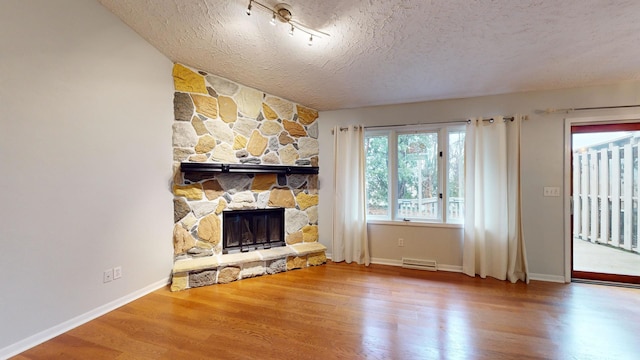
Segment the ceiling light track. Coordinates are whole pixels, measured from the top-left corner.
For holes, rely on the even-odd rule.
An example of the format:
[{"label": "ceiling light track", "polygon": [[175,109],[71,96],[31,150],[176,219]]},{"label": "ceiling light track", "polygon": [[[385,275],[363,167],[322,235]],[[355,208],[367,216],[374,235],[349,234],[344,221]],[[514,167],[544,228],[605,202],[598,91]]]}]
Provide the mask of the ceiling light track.
[{"label": "ceiling light track", "polygon": [[329,34],[309,27],[297,21],[292,19],[292,13],[289,5],[282,3],[278,4],[273,8],[254,0],[250,0],[246,12],[249,17],[252,14],[253,4],[272,14],[270,21],[271,25],[275,26],[278,20],[289,25],[289,30],[288,32],[290,36],[294,36],[294,31],[299,31],[309,36],[308,45],[311,46],[314,38],[330,37]]}]

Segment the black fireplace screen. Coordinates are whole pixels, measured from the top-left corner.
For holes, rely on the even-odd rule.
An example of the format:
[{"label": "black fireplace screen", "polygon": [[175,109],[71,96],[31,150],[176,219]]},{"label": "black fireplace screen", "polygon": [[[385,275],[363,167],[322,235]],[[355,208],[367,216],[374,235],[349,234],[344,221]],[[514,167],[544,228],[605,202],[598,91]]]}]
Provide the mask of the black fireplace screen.
[{"label": "black fireplace screen", "polygon": [[235,210],[223,212],[223,253],[239,251],[244,252],[259,249],[266,249],[279,246],[284,246],[284,208],[271,208],[269,209]]}]

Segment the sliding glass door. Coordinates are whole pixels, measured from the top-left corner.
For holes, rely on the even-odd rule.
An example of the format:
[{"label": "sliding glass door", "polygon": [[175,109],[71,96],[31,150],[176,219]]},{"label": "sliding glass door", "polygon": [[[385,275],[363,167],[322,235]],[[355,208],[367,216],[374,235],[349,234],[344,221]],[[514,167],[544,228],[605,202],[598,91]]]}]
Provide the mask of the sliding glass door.
[{"label": "sliding glass door", "polygon": [[640,185],[638,167],[640,136],[640,123],[612,123],[593,125],[575,125],[571,127],[571,137],[572,167],[571,176],[573,209],[572,216],[572,278],[640,284],[640,249],[638,241],[640,234],[638,203]]}]

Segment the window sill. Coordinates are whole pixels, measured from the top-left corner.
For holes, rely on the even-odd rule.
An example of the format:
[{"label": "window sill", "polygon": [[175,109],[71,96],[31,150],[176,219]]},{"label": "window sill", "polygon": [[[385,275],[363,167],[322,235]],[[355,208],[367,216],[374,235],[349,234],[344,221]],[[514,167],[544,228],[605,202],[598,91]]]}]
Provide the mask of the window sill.
[{"label": "window sill", "polygon": [[407,221],[377,220],[368,220],[366,224],[377,225],[384,225],[403,226],[426,227],[449,228],[462,229],[465,225],[461,223],[442,223],[419,221]]}]

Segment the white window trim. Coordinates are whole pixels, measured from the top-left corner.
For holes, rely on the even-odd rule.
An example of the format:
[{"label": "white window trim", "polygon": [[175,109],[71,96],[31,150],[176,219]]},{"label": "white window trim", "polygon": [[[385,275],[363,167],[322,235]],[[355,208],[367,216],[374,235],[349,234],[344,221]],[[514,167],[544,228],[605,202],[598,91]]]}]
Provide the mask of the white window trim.
[{"label": "white window trim", "polygon": [[462,229],[464,226],[464,224],[460,222],[456,222],[444,223],[440,222],[414,221],[390,220],[367,219],[367,224],[376,225],[388,225],[399,226],[420,227],[443,228],[457,228]]}]

